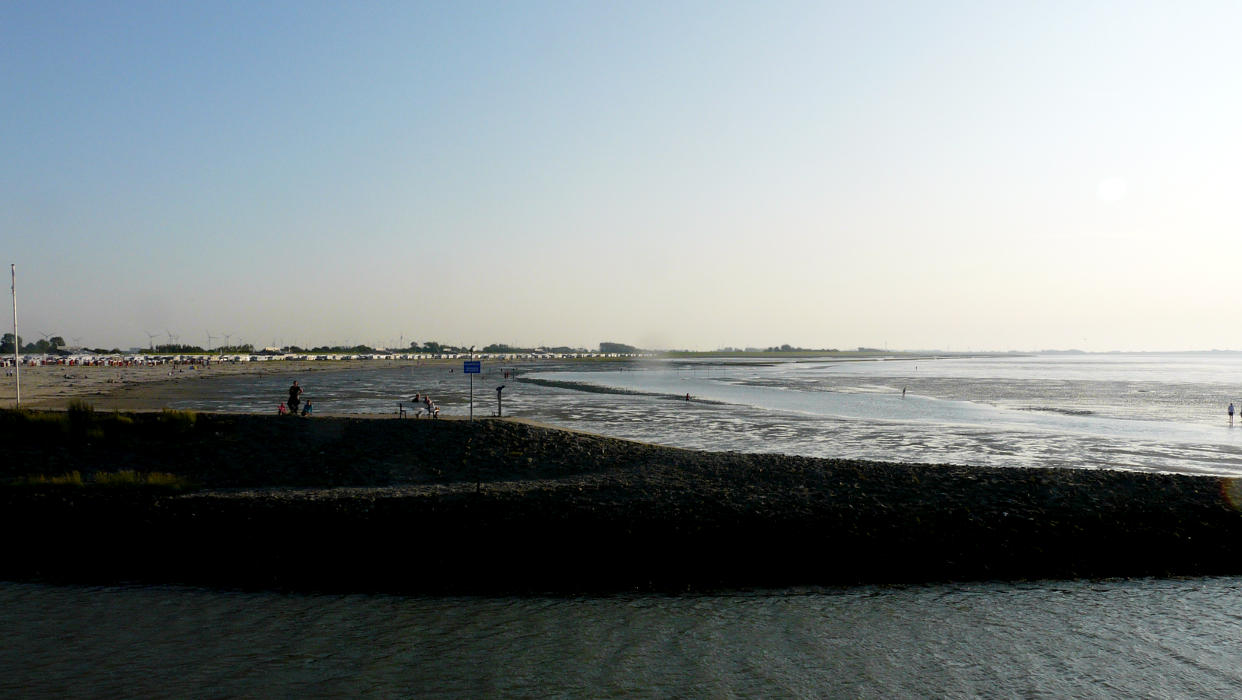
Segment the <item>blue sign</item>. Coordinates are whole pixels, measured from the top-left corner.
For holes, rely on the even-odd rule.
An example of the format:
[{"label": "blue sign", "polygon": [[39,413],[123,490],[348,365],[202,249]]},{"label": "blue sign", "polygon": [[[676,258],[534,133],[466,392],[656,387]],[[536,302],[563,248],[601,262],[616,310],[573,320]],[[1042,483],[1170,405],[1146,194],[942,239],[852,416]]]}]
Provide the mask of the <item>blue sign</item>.
[{"label": "blue sign", "polygon": [[467,374],[476,374],[481,373],[481,361],[464,361],[463,366],[463,372]]}]

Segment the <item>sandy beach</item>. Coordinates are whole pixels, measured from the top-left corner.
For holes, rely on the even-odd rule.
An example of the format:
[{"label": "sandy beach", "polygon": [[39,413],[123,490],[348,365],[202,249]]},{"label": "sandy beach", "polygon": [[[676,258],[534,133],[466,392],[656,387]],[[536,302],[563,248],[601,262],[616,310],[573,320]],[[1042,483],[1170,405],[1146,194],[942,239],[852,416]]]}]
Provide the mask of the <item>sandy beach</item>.
[{"label": "sandy beach", "polygon": [[[198,382],[229,376],[287,376],[295,378],[312,373],[348,370],[364,366],[390,368],[441,363],[447,366],[460,360],[342,360],[316,361],[278,360],[263,362],[246,362],[211,364],[205,367],[190,365],[165,365],[124,367],[102,366],[42,366],[21,368],[21,404],[23,408],[62,409],[73,399],[84,399],[97,409],[142,411],[159,410],[173,400],[192,396]],[[16,376],[2,376],[0,407],[13,408],[16,402]]]}]

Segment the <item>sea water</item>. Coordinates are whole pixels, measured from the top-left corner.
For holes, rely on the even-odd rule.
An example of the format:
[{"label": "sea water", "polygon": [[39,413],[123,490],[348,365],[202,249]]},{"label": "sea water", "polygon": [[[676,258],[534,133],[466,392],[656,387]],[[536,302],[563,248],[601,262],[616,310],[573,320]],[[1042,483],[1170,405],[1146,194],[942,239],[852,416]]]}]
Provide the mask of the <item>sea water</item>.
[{"label": "sea water", "polygon": [[709,595],[482,598],[300,595],[160,587],[88,588],[0,582],[0,697],[567,697],[869,697],[1230,698],[1242,691],[1242,580],[1216,579],[1063,581],[721,592]]},{"label": "sea water", "polygon": [[1242,408],[1242,353],[1106,354],[964,357],[846,361],[827,359],[756,360],[728,359],[529,365],[485,362],[482,375],[462,375],[459,365],[326,371],[299,377],[232,378],[200,383],[199,395],[172,403],[173,408],[230,411],[273,411],[292,379],[299,379],[320,413],[395,413],[399,402],[408,408],[413,394],[430,394],[446,415],[494,415],[497,411],[569,428],[687,448],[927,463],[1068,468],[1107,468],[1242,476],[1242,416],[1231,426],[1225,409],[1232,400]]},{"label": "sea water", "polygon": [[[654,364],[638,369],[544,372],[534,378],[584,390],[626,390],[645,395],[654,421],[625,421],[609,414],[615,409],[585,409],[567,417],[581,428],[627,437],[662,440],[684,447],[931,463],[947,462],[972,465],[1131,469],[1242,476],[1242,420],[1231,426],[1225,409],[1232,399],[1242,406],[1242,354],[1213,353],[1176,355],[1048,355],[870,361],[690,362]],[[665,397],[690,399],[670,404]]]},{"label": "sea water", "polygon": [[[427,597],[298,595],[154,586],[88,587],[0,582],[0,696],[251,696],[308,694],[440,697],[524,696],[773,697],[1237,697],[1242,689],[1242,577],[1201,579],[943,583],[933,585],[574,597]],[[488,415],[496,411],[495,387],[503,385],[504,413],[597,432],[692,447],[931,462],[1063,468],[1102,467],[1242,475],[1241,427],[1230,427],[1224,408],[1236,395],[1242,355],[1214,353],[1198,355],[1055,355],[855,362],[720,360],[542,367],[485,365],[483,376],[467,377],[442,366],[314,373],[307,376],[202,382],[198,396],[178,406],[203,410],[266,410],[280,400],[291,378],[299,378],[322,412],[389,413],[416,391],[430,393],[446,413]]]}]

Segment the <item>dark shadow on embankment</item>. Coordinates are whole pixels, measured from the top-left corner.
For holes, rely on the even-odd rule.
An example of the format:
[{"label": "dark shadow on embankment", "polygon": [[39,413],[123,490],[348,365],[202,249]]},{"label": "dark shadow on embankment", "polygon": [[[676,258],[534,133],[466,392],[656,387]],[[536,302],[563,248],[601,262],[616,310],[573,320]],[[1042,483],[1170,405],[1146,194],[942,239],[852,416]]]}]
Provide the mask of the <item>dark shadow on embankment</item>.
[{"label": "dark shadow on embankment", "polygon": [[[75,425],[0,415],[0,439],[15,449],[0,475],[0,524],[10,536],[0,575],[8,578],[103,582],[130,580],[309,590],[420,592],[484,592],[662,590],[952,580],[1232,574],[1242,572],[1242,519],[1234,505],[1235,483],[1220,478],[1090,470],[1036,470],[900,464],[679,450],[499,420],[451,421],[255,416],[138,414],[88,417]],[[172,473],[201,488],[92,485],[92,474],[123,471]],[[83,484],[37,484],[31,473],[52,474],[79,469]]]}]

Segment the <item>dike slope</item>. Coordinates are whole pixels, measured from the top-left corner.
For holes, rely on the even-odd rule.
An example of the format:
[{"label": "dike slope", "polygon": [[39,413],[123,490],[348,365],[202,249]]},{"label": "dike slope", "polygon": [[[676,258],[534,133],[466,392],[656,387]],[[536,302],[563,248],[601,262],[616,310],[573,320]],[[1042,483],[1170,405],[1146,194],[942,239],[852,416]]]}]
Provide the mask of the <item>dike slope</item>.
[{"label": "dike slope", "polygon": [[[1242,574],[1242,516],[1235,505],[1242,487],[1231,479],[1097,470],[1040,470],[904,464],[681,450],[501,420],[449,421],[235,415],[128,414],[41,421],[0,413],[0,438],[15,448],[0,468],[0,525],[9,535],[0,578],[94,582],[143,581],[304,590],[464,593],[679,590],[953,580]],[[198,484],[193,489],[88,485],[93,472],[170,472]],[[88,486],[30,484],[31,473],[55,474],[80,470]]]}]

